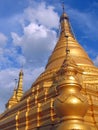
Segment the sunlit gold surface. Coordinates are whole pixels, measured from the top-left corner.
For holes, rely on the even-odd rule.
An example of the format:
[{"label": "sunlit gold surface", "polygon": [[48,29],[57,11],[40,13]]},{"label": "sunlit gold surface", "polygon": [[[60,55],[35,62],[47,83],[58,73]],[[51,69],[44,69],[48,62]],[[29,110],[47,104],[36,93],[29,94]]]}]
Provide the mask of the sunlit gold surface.
[{"label": "sunlit gold surface", "polygon": [[[72,32],[71,27],[69,23],[69,18],[68,20],[64,19],[64,21],[61,21],[61,34],[56,46],[53,52],[48,61],[47,67],[46,68],[47,70],[50,69],[54,68],[58,66],[59,67],[61,66],[64,60],[66,54],[65,50],[66,46],[67,42],[66,44],[67,41],[65,37],[65,32],[66,30],[66,34],[68,37],[68,41],[70,52],[71,55],[73,59],[76,63],[78,65],[93,65],[92,61],[90,59],[84,50],[79,44],[75,38]],[[64,18],[68,18],[66,14],[65,13],[61,16],[61,20],[64,16]]]},{"label": "sunlit gold surface", "polygon": [[[56,77],[58,77],[58,81],[57,79],[53,82],[57,82],[58,83],[56,87],[59,94],[59,96],[55,99],[54,103],[54,107],[57,114],[61,119],[62,123],[59,126],[57,130],[75,129],[79,129],[79,130],[83,129],[87,130],[91,130],[91,128],[85,124],[84,124],[83,120],[84,120],[83,118],[86,113],[88,108],[88,104],[87,100],[80,92],[81,88],[82,88],[77,75],[78,73],[78,68],[74,63],[70,57],[70,54],[67,54],[64,62],[60,69],[57,73]],[[80,72],[80,69],[79,70]]]},{"label": "sunlit gold surface", "polygon": [[12,96],[8,101],[7,105],[6,103],[6,108],[8,108],[8,109],[12,107],[18,103],[21,99],[23,95],[23,74],[22,69],[19,74],[19,79],[17,88],[15,88]]},{"label": "sunlit gold surface", "polygon": [[22,69],[19,74],[19,78],[18,85],[16,92],[17,100],[20,101],[23,95],[23,74]]},{"label": "sunlit gold surface", "polygon": [[18,101],[16,97],[16,89],[15,89],[11,98],[9,99],[7,105],[6,103],[6,108],[8,108],[8,109],[12,107],[13,106],[18,103]]},{"label": "sunlit gold surface", "polygon": [[[8,107],[7,108],[0,116],[0,130],[98,130],[98,69],[94,66],[92,62],[86,53],[80,45],[76,40],[71,30],[71,28],[69,22],[68,16],[64,13],[61,17],[61,30],[60,37],[54,50],[48,61],[45,71],[40,75],[29,90],[23,94],[22,87],[22,80],[23,74],[21,73],[19,77],[18,89],[14,94],[12,97],[16,97],[15,96],[18,91],[17,97],[18,95],[18,102],[17,102],[13,104],[12,98],[11,97],[11,103],[10,101],[11,107],[6,106]],[[66,65],[61,69],[64,62],[66,56],[66,52],[67,42],[70,50],[70,56],[72,59],[68,69],[66,69]],[[69,37],[66,40],[65,34]]]}]

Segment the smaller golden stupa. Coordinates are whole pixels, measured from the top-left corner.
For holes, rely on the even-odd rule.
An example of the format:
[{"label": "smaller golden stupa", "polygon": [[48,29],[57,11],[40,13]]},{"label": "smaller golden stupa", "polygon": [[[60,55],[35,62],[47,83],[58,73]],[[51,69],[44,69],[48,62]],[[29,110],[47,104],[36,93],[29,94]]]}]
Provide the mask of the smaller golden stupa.
[{"label": "smaller golden stupa", "polygon": [[7,110],[8,109],[12,107],[19,102],[23,95],[23,71],[21,70],[19,74],[19,79],[17,88],[15,88],[12,96],[9,100],[7,104],[6,105]]}]

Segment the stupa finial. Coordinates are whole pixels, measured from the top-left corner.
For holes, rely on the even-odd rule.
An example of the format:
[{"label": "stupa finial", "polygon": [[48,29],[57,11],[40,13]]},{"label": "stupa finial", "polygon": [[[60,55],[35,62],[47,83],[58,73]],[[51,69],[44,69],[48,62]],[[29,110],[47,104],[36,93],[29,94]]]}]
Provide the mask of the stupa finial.
[{"label": "stupa finial", "polygon": [[23,71],[21,68],[19,75],[19,77],[18,84],[16,93],[17,95],[17,100],[20,101],[20,100],[23,95],[23,74],[24,76]]},{"label": "stupa finial", "polygon": [[62,0],[62,4],[63,14],[65,11],[65,5],[63,0]]}]

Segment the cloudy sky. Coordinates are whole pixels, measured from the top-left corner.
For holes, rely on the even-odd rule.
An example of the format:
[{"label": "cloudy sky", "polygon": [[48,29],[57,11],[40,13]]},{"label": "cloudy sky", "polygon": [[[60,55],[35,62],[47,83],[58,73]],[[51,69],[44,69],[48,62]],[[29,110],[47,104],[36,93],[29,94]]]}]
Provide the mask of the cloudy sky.
[{"label": "cloudy sky", "polygon": [[[31,85],[36,78],[44,69],[45,65],[47,62],[48,58],[52,51],[55,45],[59,35],[59,18],[62,12],[61,4],[61,0],[0,0],[0,113],[2,113],[5,109],[5,104],[12,94],[13,90],[15,86],[15,79],[18,79],[18,75],[21,68],[23,65],[24,75],[24,89],[25,91],[31,87]],[[98,0],[86,0],[85,2],[81,0],[77,1],[78,0],[64,0],[66,11],[70,19],[70,21],[76,37],[79,42],[85,49],[97,67],[98,63]]]}]

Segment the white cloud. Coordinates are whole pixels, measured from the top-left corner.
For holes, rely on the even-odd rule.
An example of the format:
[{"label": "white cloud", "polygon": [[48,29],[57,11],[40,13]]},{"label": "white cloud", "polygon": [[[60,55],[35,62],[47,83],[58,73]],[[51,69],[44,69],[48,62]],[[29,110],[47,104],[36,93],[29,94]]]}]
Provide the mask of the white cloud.
[{"label": "white cloud", "polygon": [[98,66],[98,56],[96,56],[96,57],[93,61],[96,66]]},{"label": "white cloud", "polygon": [[[4,110],[4,106],[12,94],[13,90],[15,86],[15,82],[14,79],[18,78],[19,69],[17,69],[20,65],[20,68],[23,63],[24,67],[24,90],[26,90],[30,88],[32,83],[37,77],[44,69],[44,66],[49,54],[52,50],[55,45],[57,39],[56,35],[57,35],[55,30],[58,26],[59,17],[57,13],[54,11],[54,7],[50,6],[46,6],[45,3],[41,3],[36,6],[36,9],[35,7],[33,8],[29,7],[25,9],[23,14],[21,14],[14,16],[8,20],[11,26],[16,27],[15,24],[16,23],[18,22],[20,26],[21,30],[21,33],[18,33],[18,31],[14,32],[16,31],[11,32],[11,35],[12,41],[9,45],[8,48],[0,48],[0,63],[1,61],[0,67],[2,67],[0,73],[0,82],[1,82],[0,86],[2,90],[1,92],[0,90],[0,102],[1,100],[0,107],[0,112]],[[6,36],[1,33],[2,44],[0,45],[6,45],[7,40]],[[36,12],[36,16],[35,14]]]},{"label": "white cloud", "polygon": [[31,85],[34,83],[32,82],[36,80],[36,79],[40,74],[41,73],[44,71],[44,67],[41,67],[37,68],[37,67],[34,69],[30,68],[26,69],[24,69],[24,90],[26,90],[31,87]]},{"label": "white cloud", "polygon": [[0,31],[0,47],[4,47],[5,46],[7,41],[7,37],[2,33]]},{"label": "white cloud", "polygon": [[58,27],[58,23],[59,19],[58,14],[54,11],[54,7],[52,6],[46,6],[46,4],[45,3],[42,3],[38,4],[35,6],[32,7],[34,8],[30,7],[26,8],[24,11],[24,17],[25,18],[21,19],[23,22],[24,24],[24,20],[25,21],[34,22],[38,22],[36,23],[41,24],[51,28]]},{"label": "white cloud", "polygon": [[2,70],[0,72],[0,80],[1,84],[0,82],[0,87],[2,91],[0,91],[0,113],[4,111],[5,105],[12,94],[13,90],[15,86],[14,79],[16,78],[18,70],[17,72],[17,69],[10,69],[12,68],[8,69]]},{"label": "white cloud", "polygon": [[[20,21],[22,21],[21,25],[22,27],[23,32],[21,33],[24,35],[19,36],[18,33],[13,32],[11,33],[14,45],[16,46],[20,46],[23,54],[26,59],[26,63],[28,63],[32,60],[35,63],[39,63],[37,62],[43,63],[45,61],[46,64],[46,55],[48,58],[49,53],[51,52],[55,45],[57,39],[56,35],[57,35],[56,31],[53,30],[53,28],[57,27],[59,22],[59,18],[58,14],[54,11],[54,7],[50,6],[46,6],[45,3],[38,4],[36,8],[27,7],[29,8],[25,9],[24,14]],[[29,24],[24,24],[27,23]],[[35,14],[36,12],[36,16]],[[36,56],[36,60],[35,58]]]},{"label": "white cloud", "polygon": [[13,42],[15,45],[19,45],[21,41],[21,40],[18,35],[19,34],[14,33],[16,32],[11,32],[11,37],[12,35]]},{"label": "white cloud", "polygon": [[[57,39],[56,35],[57,35],[55,30],[53,29],[58,26],[59,21],[59,17],[57,13],[54,11],[54,7],[52,6],[46,6],[46,4],[44,3],[40,3],[35,6],[31,7],[30,6],[25,9],[23,14],[18,14],[11,17],[7,20],[10,26],[17,28],[21,28],[21,33],[15,32],[11,32],[11,36],[13,41],[13,43],[10,43],[8,47],[7,45],[7,48],[0,48],[0,59],[2,63],[0,64],[0,68],[1,66],[5,67],[9,67],[13,65],[14,64],[29,64],[29,61],[33,61],[33,65],[39,64],[38,62],[45,64],[50,53],[54,47]],[[1,36],[2,42],[0,42],[2,45],[3,46],[5,47],[7,39],[5,35],[1,33]],[[22,24],[24,23],[29,23],[27,24]],[[22,23],[20,22],[22,19]],[[20,51],[19,53],[19,49],[20,47]],[[36,12],[36,16],[35,14]],[[15,24],[16,22],[16,26]],[[36,56],[36,60],[35,58]]]},{"label": "white cloud", "polygon": [[26,63],[26,60],[24,56],[23,55],[19,55],[16,60],[17,60],[17,63],[19,63],[21,67],[24,67]]}]

